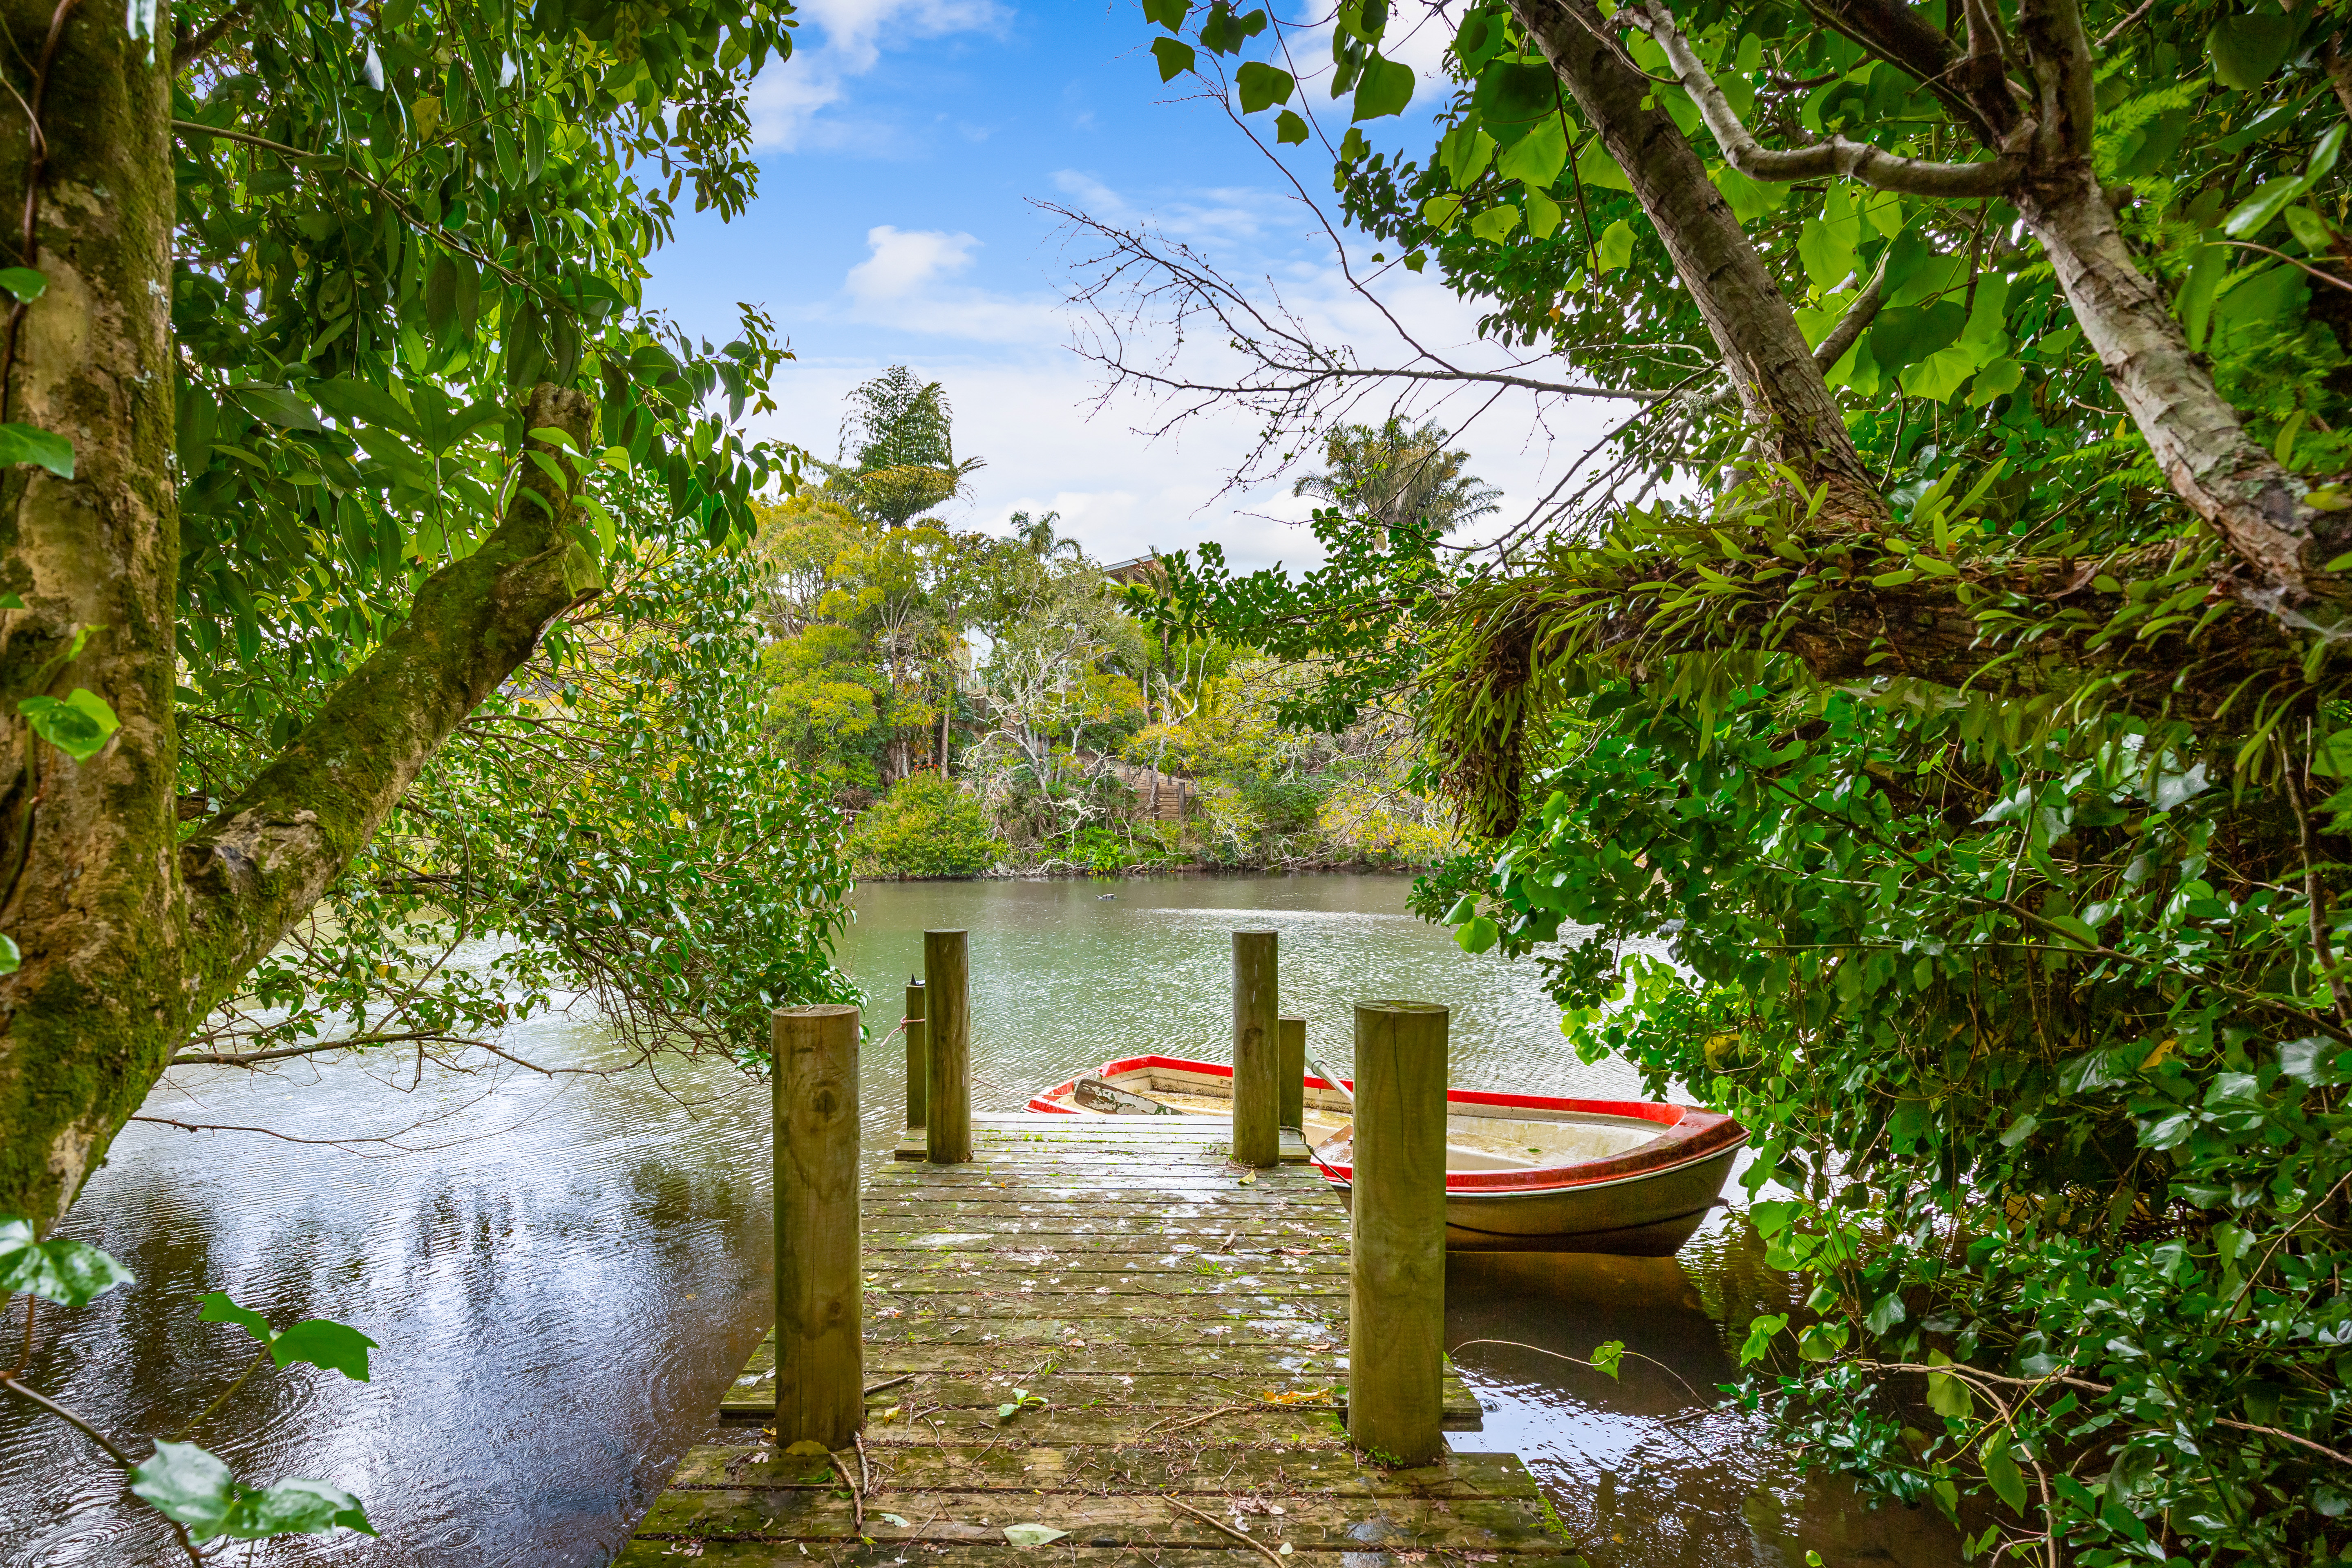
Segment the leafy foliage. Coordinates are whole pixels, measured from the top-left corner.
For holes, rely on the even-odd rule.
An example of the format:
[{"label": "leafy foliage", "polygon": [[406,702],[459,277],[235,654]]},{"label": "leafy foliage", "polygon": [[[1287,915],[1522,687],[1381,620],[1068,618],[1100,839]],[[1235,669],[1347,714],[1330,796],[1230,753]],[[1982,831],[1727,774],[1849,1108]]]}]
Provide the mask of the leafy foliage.
[{"label": "leafy foliage", "polygon": [[[289,944],[264,960],[236,1006],[213,1020],[197,1060],[267,1061],[274,1052],[387,1046],[467,1049],[546,1007],[556,987],[585,991],[639,1058],[665,1049],[715,1050],[757,1065],[772,1007],[853,996],[831,960],[849,883],[839,821],[822,787],[774,745],[761,710],[758,574],[750,559],[677,547],[623,532],[614,543],[612,589],[572,616],[520,679],[487,702],[426,772],[394,818]],[[188,755],[200,776],[233,773],[251,759],[230,731],[216,730]],[[607,494],[623,518],[652,500],[616,475]]]},{"label": "leafy foliage", "polygon": [[[2088,1562],[2124,1560],[2157,1540],[2168,1551],[2311,1561],[2330,1552],[2343,1482],[2323,1451],[2344,1417],[2352,1306],[2337,1290],[2352,1051],[2334,991],[2343,928],[2333,906],[2315,910],[2284,789],[2251,799],[2214,784],[2185,735],[2117,720],[2085,723],[2016,746],[1987,722],[1992,704],[1914,705],[1755,684],[1711,703],[1612,683],[1588,697],[1533,786],[1543,801],[1494,864],[1465,865],[1418,893],[1462,929],[1484,920],[1510,952],[1560,942],[1542,961],[1580,1053],[1630,1058],[1659,1095],[1677,1085],[1735,1113],[1759,1135],[1750,1190],[1777,1180],[1792,1194],[1754,1205],[1773,1264],[1817,1278],[1797,1364],[1753,1392],[1823,1457],[1907,1499],[1954,1500],[1971,1467],[2006,1501],[2034,1475],[2036,1506]],[[1675,965],[1618,957],[1636,939],[1670,941]],[[1766,1324],[1746,1352],[1757,1360],[1783,1324]]]},{"label": "leafy foliage", "polygon": [[[499,0],[396,5],[355,26],[339,16],[274,1],[175,12],[190,43],[175,110],[180,219],[172,300],[179,366],[178,454],[187,685],[206,714],[291,733],[282,692],[246,678],[263,652],[328,679],[357,662],[429,566],[463,555],[492,525],[520,429],[508,393],[544,379],[599,395],[604,439],[655,478],[679,538],[751,532],[748,495],[790,471],[782,451],[747,447],[727,416],[769,405],[763,384],[783,354],[748,309],[741,338],[714,352],[642,309],[647,256],[672,232],[680,189],[691,184],[696,210],[740,211],[756,184],[741,89],[764,63],[789,55],[788,7],[717,0],[653,13],[604,1],[523,9]],[[611,544],[610,530],[583,525],[578,542],[593,564]]]},{"label": "leafy foliage", "polygon": [[1007,847],[994,834],[978,801],[950,779],[932,772],[919,772],[901,780],[884,800],[862,817],[851,844],[852,853],[874,870],[921,877],[970,876],[987,869],[1000,859]]},{"label": "leafy foliage", "polygon": [[[1433,148],[1416,157],[1339,140],[1333,182],[1350,219],[1478,305],[1490,340],[1560,355],[1591,385],[1653,397],[1548,534],[1508,537],[1488,563],[1444,570],[1368,518],[1330,517],[1333,567],[1309,577],[1179,569],[1164,615],[1330,665],[1287,721],[1404,690],[1423,706],[1433,766],[1486,842],[1422,883],[1416,906],[1465,946],[1538,957],[1580,1051],[1633,1060],[1651,1088],[1730,1109],[1756,1135],[1753,1218],[1780,1266],[1812,1282],[1805,1310],[1749,1324],[1746,1392],[1815,1463],[1971,1521],[1973,1551],[2077,1561],[2333,1562],[2352,1552],[2347,1424],[2352,1021],[2344,989],[2352,755],[2339,639],[2242,591],[2262,570],[2184,476],[2163,399],[2126,391],[2133,363],[2020,204],[1895,192],[1831,172],[1767,184],[1739,172],[1693,94],[1707,85],[1761,139],[1927,162],[1990,156],[1971,83],[1903,63],[1968,40],[1969,68],[2010,79],[2066,6],[2006,13],[1726,4],[1604,8],[1657,131],[1592,119],[1528,18],[1594,30],[1604,13],[1576,5],[1494,0],[1462,13]],[[2342,5],[2244,12],[2211,3],[2078,8],[2093,53],[2076,126],[2095,190],[2171,321],[2133,319],[2141,343],[2187,345],[2287,507],[2324,521],[2344,510],[2352,323]],[[1760,457],[1752,355],[1777,347],[1765,318],[1703,314],[1713,259],[1675,254],[1605,137],[1683,135],[1816,359],[1856,460],[1801,475]],[[1331,83],[1349,81],[1343,25]]]}]

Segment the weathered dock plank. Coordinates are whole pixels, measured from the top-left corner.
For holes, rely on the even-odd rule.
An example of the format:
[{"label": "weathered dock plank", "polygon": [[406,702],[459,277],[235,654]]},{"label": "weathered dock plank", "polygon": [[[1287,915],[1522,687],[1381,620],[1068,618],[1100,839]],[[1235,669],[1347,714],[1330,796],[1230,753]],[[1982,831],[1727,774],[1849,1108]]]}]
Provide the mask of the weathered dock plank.
[{"label": "weathered dock plank", "polygon": [[[1513,1455],[1449,1454],[1422,1468],[1387,1468],[1346,1441],[1348,1223],[1344,1208],[1309,1164],[1246,1172],[1227,1163],[1225,1131],[1202,1118],[1017,1119],[974,1117],[972,1163],[947,1167],[896,1161],[869,1175],[864,1201],[864,1311],[868,1420],[860,1447],[835,1453],[781,1450],[763,1423],[774,1415],[772,1342],[756,1351],[724,1399],[725,1438],[689,1452],[617,1562],[629,1568],[688,1555],[724,1564],[838,1563],[888,1568],[1008,1568],[1026,1550],[1097,1568],[1287,1568],[1286,1558],[1325,1568],[1375,1568],[1396,1560],[1550,1563],[1573,1552],[1525,1468]],[[1475,1426],[1479,1408],[1447,1366],[1444,1417],[1451,1427]]]}]

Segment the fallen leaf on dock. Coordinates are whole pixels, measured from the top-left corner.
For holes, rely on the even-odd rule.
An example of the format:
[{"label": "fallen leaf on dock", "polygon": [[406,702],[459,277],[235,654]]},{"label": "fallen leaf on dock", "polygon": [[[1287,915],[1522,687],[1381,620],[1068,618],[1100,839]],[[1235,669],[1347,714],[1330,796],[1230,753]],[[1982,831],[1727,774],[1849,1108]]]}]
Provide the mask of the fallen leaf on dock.
[{"label": "fallen leaf on dock", "polygon": [[1003,1526],[1003,1533],[1008,1542],[1018,1547],[1033,1547],[1049,1543],[1064,1537],[1069,1532],[1034,1522]]}]

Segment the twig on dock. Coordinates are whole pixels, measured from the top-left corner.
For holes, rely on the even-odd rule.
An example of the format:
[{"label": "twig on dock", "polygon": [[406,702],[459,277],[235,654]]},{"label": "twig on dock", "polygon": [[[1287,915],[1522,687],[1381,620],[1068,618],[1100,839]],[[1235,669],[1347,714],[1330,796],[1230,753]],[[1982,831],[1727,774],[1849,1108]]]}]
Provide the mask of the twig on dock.
[{"label": "twig on dock", "polygon": [[867,1386],[863,1390],[864,1396],[870,1397],[877,1394],[910,1382],[923,1374],[919,1373],[910,1373]]},{"label": "twig on dock", "polygon": [[1260,1404],[1236,1404],[1214,1408],[1207,1412],[1186,1417],[1171,1417],[1153,1424],[1138,1436],[1137,1442],[1150,1437],[1165,1426],[1170,1433],[1204,1423],[1221,1415],[1258,1408]]},{"label": "twig on dock", "polygon": [[1191,1506],[1171,1496],[1162,1494],[1163,1500],[1252,1548],[1265,1557],[1276,1568],[1287,1568],[1277,1554],[1245,1532],[1225,1524],[1213,1516]]},{"label": "twig on dock", "polygon": [[864,1494],[856,1480],[852,1478],[845,1465],[836,1454],[828,1452],[827,1457],[851,1492],[854,1505],[856,1533],[862,1537],[864,1533]]},{"label": "twig on dock", "polygon": [[862,1490],[871,1490],[871,1480],[867,1459],[862,1438],[862,1433],[853,1434],[860,1461],[859,1470]]}]

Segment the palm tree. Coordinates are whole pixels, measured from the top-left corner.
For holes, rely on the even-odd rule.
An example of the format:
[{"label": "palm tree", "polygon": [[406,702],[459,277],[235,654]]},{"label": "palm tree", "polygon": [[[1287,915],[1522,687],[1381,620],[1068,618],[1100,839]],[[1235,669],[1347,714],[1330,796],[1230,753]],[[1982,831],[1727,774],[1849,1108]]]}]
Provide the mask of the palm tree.
[{"label": "palm tree", "polygon": [[1083,559],[1083,547],[1075,538],[1057,534],[1055,525],[1059,520],[1058,510],[1034,516],[1024,510],[1013,512],[1008,521],[1015,538],[1040,560],[1047,560],[1059,553],[1066,552]]},{"label": "palm tree", "polygon": [[1325,436],[1325,458],[1329,472],[1298,479],[1293,494],[1319,497],[1377,523],[1383,534],[1415,522],[1434,528],[1443,534],[1495,511],[1501,491],[1465,471],[1470,459],[1467,450],[1445,450],[1451,433],[1432,421],[1410,429],[1395,416],[1381,425],[1341,424]]}]

